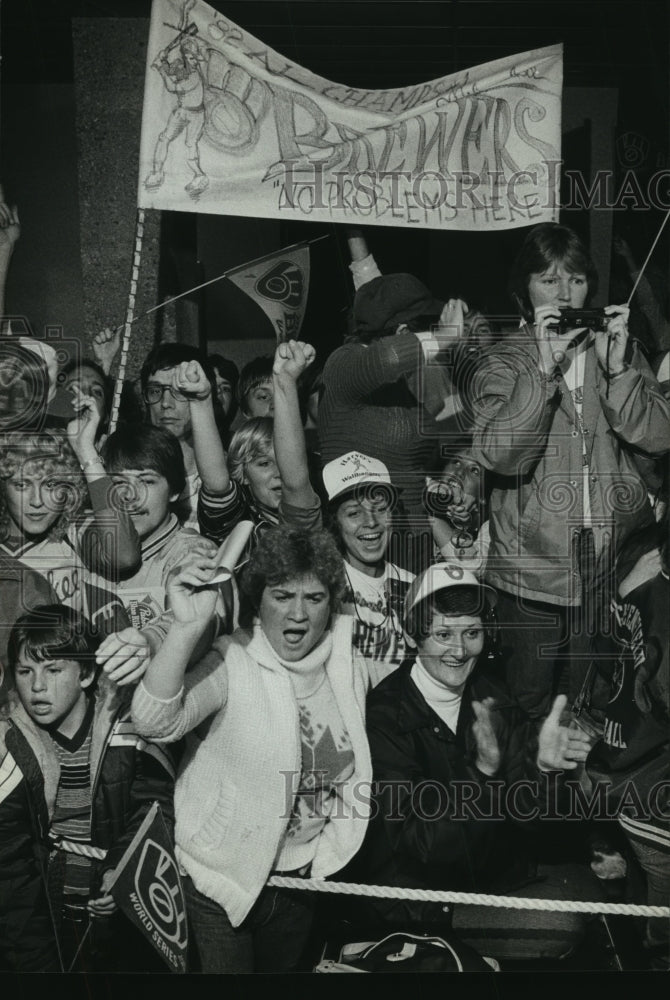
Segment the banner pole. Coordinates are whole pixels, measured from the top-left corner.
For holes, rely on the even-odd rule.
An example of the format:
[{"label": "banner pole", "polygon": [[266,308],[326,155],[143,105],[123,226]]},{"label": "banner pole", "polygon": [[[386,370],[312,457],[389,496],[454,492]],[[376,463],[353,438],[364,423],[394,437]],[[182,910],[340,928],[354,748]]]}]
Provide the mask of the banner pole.
[{"label": "banner pole", "polygon": [[130,340],[134,318],[136,296],[143,245],[145,214],[145,209],[137,208],[131,277],[124,328],[121,345],[121,353],[114,388],[113,400],[109,423],[108,433],[112,433],[115,429],[117,423],[127,364]]}]

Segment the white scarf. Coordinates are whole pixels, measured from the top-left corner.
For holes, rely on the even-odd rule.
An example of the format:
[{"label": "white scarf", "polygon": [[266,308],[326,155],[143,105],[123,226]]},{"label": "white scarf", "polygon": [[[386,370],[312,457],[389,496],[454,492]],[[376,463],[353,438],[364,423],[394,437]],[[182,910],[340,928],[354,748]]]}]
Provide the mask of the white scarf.
[{"label": "white scarf", "polygon": [[267,638],[260,625],[254,625],[253,638],[248,648],[248,652],[261,663],[266,662],[269,657],[270,662],[279,663],[290,675],[296,697],[301,698],[309,697],[319,686],[325,674],[325,666],[331,655],[333,643],[333,638],[330,630],[325,631],[317,645],[302,659],[295,661],[288,661],[279,657]]}]

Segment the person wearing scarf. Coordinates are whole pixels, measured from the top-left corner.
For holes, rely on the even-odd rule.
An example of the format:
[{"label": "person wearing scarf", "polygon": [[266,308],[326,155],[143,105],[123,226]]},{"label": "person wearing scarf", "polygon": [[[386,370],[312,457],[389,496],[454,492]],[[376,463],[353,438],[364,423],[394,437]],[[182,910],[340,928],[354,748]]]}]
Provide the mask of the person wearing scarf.
[{"label": "person wearing scarf", "polygon": [[330,614],[343,586],[342,559],[327,533],[272,529],[264,533],[245,570],[241,585],[258,613],[253,624],[219,640],[197,666],[185,675],[188,659],[212,613],[217,590],[210,582],[217,568],[213,560],[195,555],[183,564],[167,586],[175,622],[135,693],[132,711],[139,733],[168,743],[187,737],[175,791],[177,859],[183,872],[189,919],[203,973],[288,972],[297,968],[313,920],[314,894],[265,887],[271,873],[326,877],[343,868],[363,843],[370,803],[361,799],[360,790],[370,787],[371,765],[364,723],[367,671],[352,651],[352,619]]}]

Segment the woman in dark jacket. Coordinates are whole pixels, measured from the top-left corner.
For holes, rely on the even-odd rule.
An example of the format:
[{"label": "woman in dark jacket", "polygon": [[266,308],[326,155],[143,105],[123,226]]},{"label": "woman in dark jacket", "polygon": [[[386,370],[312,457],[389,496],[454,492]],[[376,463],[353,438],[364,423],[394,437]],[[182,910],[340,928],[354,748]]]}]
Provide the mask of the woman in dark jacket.
[{"label": "woman in dark jacket", "polygon": [[[375,810],[360,860],[370,884],[508,894],[535,880],[536,870],[529,858],[528,843],[520,824],[537,816],[545,802],[555,801],[555,786],[561,772],[573,770],[588,752],[588,742],[576,731],[559,725],[566,698],[559,696],[540,731],[526,719],[498,677],[488,653],[494,640],[492,610],[496,593],[459,566],[444,563],[431,566],[410,586],[405,605],[405,627],[419,647],[415,662],[408,661],[373,689],[367,701],[367,727],[373,764]],[[576,931],[575,917],[522,911],[512,917],[509,910],[463,907],[466,925],[509,930],[516,943],[504,942],[503,956],[534,957],[566,951],[566,933]],[[434,931],[446,923],[445,908],[433,903],[383,902],[376,911],[393,924],[419,924]],[[528,927],[540,928],[536,941],[528,941]],[[492,943],[487,941],[486,953],[498,957]],[[577,886],[566,886],[568,899]],[[533,888],[527,895],[547,895]]]}]

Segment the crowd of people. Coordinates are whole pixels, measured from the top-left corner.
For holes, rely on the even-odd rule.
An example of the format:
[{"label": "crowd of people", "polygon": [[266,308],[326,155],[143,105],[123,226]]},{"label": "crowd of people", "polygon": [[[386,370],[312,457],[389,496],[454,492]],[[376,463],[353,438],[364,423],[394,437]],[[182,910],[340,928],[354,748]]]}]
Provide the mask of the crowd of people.
[{"label": "crowd of people", "polygon": [[[309,971],[326,938],[356,926],[369,941],[395,930],[436,936],[448,932],[498,962],[565,958],[584,941],[589,921],[583,914],[365,898],[343,903],[327,895],[267,885],[272,875],[565,900],[636,900],[667,905],[670,892],[670,832],[667,455],[670,448],[667,336],[641,342],[629,335],[629,308],[615,303],[576,319],[596,296],[598,276],[587,247],[569,227],[548,222],[529,229],[510,270],[509,287],[520,313],[517,327],[500,328],[459,297],[439,301],[413,274],[382,274],[359,233],[350,238],[353,305],[346,341],[325,359],[310,341],[289,340],[243,366],[181,343],[161,343],[148,354],[137,380],[124,384],[118,422],[109,424],[120,331],[97,332],[76,358],[60,359],[49,342],[3,326],[0,354],[0,969],[16,971],[160,971],[161,958],[119,909],[112,890],[116,866],[153,803],[158,801],[175,846],[189,923],[189,970],[208,973]],[[669,969],[669,921],[659,916],[633,925],[652,968]],[[15,210],[0,205],[1,287],[19,226]]]}]

